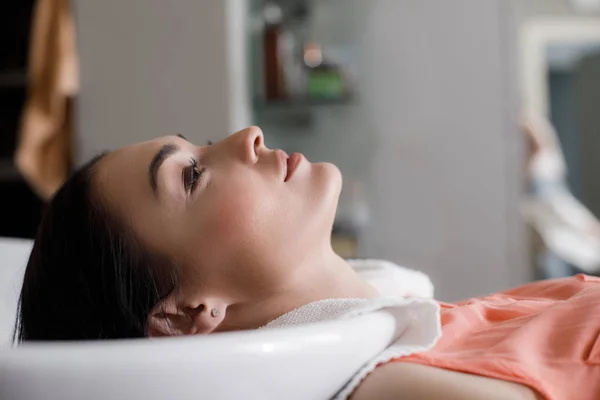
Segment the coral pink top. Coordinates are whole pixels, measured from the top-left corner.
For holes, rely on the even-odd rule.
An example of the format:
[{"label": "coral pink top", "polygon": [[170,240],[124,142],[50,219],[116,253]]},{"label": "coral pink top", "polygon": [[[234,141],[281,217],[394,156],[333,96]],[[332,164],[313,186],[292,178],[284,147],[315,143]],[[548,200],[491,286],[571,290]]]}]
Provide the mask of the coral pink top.
[{"label": "coral pink top", "polygon": [[496,294],[452,304],[441,303],[442,337],[431,351],[400,358],[393,361],[412,362],[519,383],[530,387],[549,400],[596,400],[600,398],[600,278],[580,275],[574,277],[537,282]]}]

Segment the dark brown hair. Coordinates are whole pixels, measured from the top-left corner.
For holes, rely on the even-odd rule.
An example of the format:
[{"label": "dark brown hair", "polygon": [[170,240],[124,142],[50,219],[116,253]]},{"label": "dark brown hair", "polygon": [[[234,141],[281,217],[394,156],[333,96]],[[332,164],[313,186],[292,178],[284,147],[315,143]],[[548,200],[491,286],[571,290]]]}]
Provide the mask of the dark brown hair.
[{"label": "dark brown hair", "polygon": [[165,265],[168,260],[150,252],[142,246],[125,224],[110,212],[93,189],[94,167],[103,156],[99,156],[74,173],[61,187],[48,205],[37,233],[32,251],[27,265],[20,297],[14,336],[14,341],[43,340],[74,340],[128,338],[147,336],[147,318],[152,309],[177,287],[174,269]]}]

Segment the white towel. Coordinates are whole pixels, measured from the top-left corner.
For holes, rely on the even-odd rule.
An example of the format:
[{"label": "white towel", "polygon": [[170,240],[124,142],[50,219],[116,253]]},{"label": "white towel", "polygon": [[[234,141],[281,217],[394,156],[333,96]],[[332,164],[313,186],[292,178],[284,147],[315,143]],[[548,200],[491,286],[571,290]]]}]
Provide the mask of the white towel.
[{"label": "white towel", "polygon": [[383,260],[367,259],[356,259],[347,261],[360,276],[374,287],[384,296],[411,296],[427,298],[433,298],[434,292],[434,287],[430,279],[425,273],[404,267],[399,266],[391,262]]},{"label": "white towel", "polygon": [[[382,297],[367,299],[327,299],[311,303],[285,314],[266,325],[265,328],[272,328],[339,319],[349,318],[363,314],[380,310],[390,313],[396,319],[396,336],[389,347],[369,361],[353,376],[348,378],[348,383],[335,395],[334,400],[346,399],[367,375],[375,369],[377,365],[398,357],[428,350],[436,343],[441,334],[441,330],[438,304],[430,298],[433,294],[433,286],[426,274],[400,267],[390,262],[375,260],[351,260],[350,263],[361,276],[381,292]],[[402,297],[404,296],[423,296],[421,297]]]}]

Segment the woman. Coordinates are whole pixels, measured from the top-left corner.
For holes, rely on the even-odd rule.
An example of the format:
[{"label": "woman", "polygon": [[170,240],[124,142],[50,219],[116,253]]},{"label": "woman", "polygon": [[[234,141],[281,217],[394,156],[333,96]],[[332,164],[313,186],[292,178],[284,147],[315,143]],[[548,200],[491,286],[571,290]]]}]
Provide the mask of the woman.
[{"label": "woman", "polygon": [[[54,197],[41,224],[26,271],[20,302],[17,338],[23,340],[97,339],[196,334],[257,328],[302,305],[328,298],[375,298],[379,293],[362,279],[331,249],[330,234],[341,184],[339,169],[330,164],[312,164],[300,155],[265,148],[261,130],[252,126],[211,146],[196,147],[181,137],[166,137],[116,150],[92,161],[67,181]],[[547,281],[455,305],[442,305],[443,337],[431,351],[402,358],[377,368],[355,391],[353,398],[458,399],[592,399],[600,396],[600,352],[594,345],[600,323],[581,317],[600,310],[600,284],[593,278],[582,277],[559,281]],[[531,334],[536,334],[536,347],[532,349]],[[575,332],[567,324],[576,324]]]}]

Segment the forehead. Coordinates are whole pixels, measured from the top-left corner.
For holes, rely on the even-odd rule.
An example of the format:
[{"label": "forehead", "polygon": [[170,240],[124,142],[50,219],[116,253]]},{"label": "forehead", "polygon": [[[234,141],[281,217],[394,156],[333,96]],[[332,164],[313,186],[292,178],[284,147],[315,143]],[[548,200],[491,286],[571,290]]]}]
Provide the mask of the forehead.
[{"label": "forehead", "polygon": [[103,192],[108,191],[112,192],[115,186],[121,186],[122,181],[128,181],[132,178],[138,178],[148,168],[154,149],[158,148],[159,144],[154,141],[138,143],[118,149],[111,152],[98,163],[96,171],[96,177],[99,187]]},{"label": "forehead", "polygon": [[108,208],[131,221],[138,219],[136,213],[144,211],[145,205],[152,194],[148,178],[148,167],[152,158],[162,144],[166,142],[165,137],[154,140],[135,144],[115,150],[99,161],[95,171],[96,189],[103,200],[107,202]]}]

